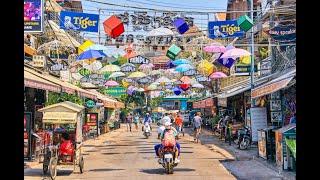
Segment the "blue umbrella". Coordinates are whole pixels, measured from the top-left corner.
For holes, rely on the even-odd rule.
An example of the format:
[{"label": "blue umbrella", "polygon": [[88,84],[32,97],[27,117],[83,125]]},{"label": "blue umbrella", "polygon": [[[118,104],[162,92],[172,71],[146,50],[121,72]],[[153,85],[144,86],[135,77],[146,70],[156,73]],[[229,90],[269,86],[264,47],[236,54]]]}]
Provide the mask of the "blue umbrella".
[{"label": "blue umbrella", "polygon": [[182,64],[178,66],[175,68],[175,71],[179,72],[183,72],[187,71],[191,69],[195,69],[194,68],[192,65],[188,64]]},{"label": "blue umbrella", "polygon": [[174,65],[172,60],[169,60],[166,65],[169,69],[175,67],[175,65]]},{"label": "blue umbrella", "polygon": [[173,62],[174,65],[189,64],[192,64],[189,60],[183,59],[178,59],[174,61]]},{"label": "blue umbrella", "polygon": [[105,54],[101,51],[95,50],[86,50],[88,51],[83,51],[85,52],[81,53],[77,59],[78,60],[83,60],[88,59],[99,58],[104,57],[107,55]]}]

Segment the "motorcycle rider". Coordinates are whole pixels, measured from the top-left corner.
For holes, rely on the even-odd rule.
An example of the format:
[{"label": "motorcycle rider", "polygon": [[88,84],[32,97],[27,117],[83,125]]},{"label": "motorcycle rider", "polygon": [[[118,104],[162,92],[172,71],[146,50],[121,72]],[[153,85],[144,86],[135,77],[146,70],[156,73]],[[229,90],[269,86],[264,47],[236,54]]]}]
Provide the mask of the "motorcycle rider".
[{"label": "motorcycle rider", "polygon": [[144,124],[148,123],[150,127],[150,130],[152,130],[151,125],[152,120],[150,114],[148,113],[146,113],[146,115],[144,119],[143,125],[146,125]]},{"label": "motorcycle rider", "polygon": [[[165,129],[162,133],[160,137],[161,141],[162,142],[167,139],[163,139],[167,136],[164,136],[171,131],[173,131],[174,138],[178,135],[177,131],[174,127],[170,126],[172,125],[171,122],[166,122],[165,125]],[[156,154],[159,158],[158,162],[161,164],[163,163],[163,154],[162,150],[163,146],[162,143],[154,146],[154,147]],[[175,163],[179,163],[181,161],[178,158],[180,154],[180,145],[176,140],[175,155]]]}]

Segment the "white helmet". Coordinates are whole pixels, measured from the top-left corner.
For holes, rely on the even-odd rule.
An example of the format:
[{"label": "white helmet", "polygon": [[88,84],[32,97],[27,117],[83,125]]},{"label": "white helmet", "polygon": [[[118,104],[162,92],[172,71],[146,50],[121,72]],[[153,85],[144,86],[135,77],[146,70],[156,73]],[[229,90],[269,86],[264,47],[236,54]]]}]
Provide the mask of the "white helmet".
[{"label": "white helmet", "polygon": [[170,129],[172,123],[170,122],[165,122],[165,124],[164,124],[166,129]]}]

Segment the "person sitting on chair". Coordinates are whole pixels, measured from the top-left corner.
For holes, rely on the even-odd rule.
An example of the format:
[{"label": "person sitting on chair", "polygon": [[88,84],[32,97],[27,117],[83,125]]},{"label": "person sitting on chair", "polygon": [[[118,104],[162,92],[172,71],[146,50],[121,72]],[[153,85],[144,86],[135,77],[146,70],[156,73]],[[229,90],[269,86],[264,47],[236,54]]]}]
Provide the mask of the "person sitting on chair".
[{"label": "person sitting on chair", "polygon": [[72,156],[74,153],[74,147],[72,141],[71,142],[70,137],[68,133],[62,133],[61,142],[59,150],[59,154],[62,155]]}]

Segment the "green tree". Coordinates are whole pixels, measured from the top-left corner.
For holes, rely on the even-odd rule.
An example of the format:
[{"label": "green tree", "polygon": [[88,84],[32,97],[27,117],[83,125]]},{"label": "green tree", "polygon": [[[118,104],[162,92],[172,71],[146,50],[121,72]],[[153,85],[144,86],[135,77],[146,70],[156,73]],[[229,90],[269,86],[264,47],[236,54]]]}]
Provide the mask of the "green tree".
[{"label": "green tree", "polygon": [[48,99],[46,103],[45,102],[46,106],[62,102],[67,101],[73,102],[73,103],[81,105],[84,105],[84,100],[78,96],[74,94],[61,93],[49,92],[48,97]]},{"label": "green tree", "polygon": [[153,108],[158,107],[159,106],[161,102],[163,97],[161,96],[157,96],[159,97],[152,98],[150,104],[152,109]]}]

